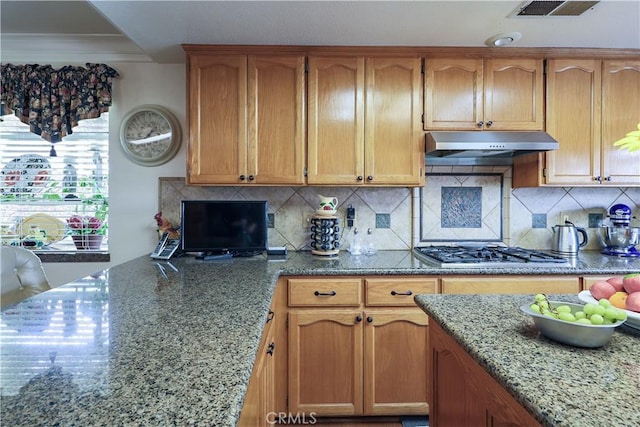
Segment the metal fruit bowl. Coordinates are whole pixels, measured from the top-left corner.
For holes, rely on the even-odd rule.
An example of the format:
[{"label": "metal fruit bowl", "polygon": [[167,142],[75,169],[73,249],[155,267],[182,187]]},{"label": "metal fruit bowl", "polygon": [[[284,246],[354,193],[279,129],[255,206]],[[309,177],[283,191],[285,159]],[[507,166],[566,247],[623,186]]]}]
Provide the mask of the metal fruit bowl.
[{"label": "metal fruit bowl", "polygon": [[[552,340],[565,344],[578,347],[593,348],[601,347],[607,344],[610,340],[615,328],[623,324],[625,321],[618,321],[612,324],[600,325],[590,325],[572,322],[568,322],[539,314],[531,310],[530,303],[520,306],[521,311],[531,316],[536,326],[542,335]],[[582,309],[585,304],[576,304],[559,301],[549,301],[550,306],[566,305],[571,307],[572,314]]]},{"label": "metal fruit bowl", "polygon": [[602,245],[608,247],[628,248],[636,246],[640,243],[640,227],[616,227],[604,225],[598,228],[598,236]]}]

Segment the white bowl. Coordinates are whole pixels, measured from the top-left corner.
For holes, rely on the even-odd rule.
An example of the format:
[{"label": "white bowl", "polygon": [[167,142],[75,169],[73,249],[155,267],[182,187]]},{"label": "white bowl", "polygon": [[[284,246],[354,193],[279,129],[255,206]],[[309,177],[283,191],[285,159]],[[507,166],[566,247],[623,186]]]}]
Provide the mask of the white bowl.
[{"label": "white bowl", "polygon": [[[573,322],[569,322],[557,319],[534,312],[530,307],[531,303],[520,306],[521,311],[531,316],[536,326],[542,335],[548,338],[561,343],[577,347],[594,348],[601,347],[607,344],[610,340],[615,328],[624,323],[624,321],[617,321],[616,323],[605,325],[590,325]],[[572,308],[572,313],[581,310],[584,304],[575,304],[559,301],[549,301],[550,306],[566,305]]]},{"label": "white bowl", "polygon": [[[625,326],[640,330],[640,313],[628,310],[624,310],[627,314],[627,319],[625,323]],[[598,304],[598,302],[591,294],[589,290],[585,290],[578,293],[578,298],[582,301],[586,303],[590,302]]]}]

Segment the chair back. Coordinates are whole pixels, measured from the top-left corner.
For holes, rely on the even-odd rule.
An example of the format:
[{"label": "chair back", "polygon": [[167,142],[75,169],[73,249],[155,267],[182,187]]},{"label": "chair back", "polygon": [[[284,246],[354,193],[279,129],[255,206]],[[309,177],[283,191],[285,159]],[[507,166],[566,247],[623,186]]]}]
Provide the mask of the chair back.
[{"label": "chair back", "polygon": [[0,304],[2,307],[19,302],[27,298],[45,291],[51,289],[41,262],[37,255],[27,249],[11,246],[4,245],[0,247],[0,263],[1,267],[0,272]]}]

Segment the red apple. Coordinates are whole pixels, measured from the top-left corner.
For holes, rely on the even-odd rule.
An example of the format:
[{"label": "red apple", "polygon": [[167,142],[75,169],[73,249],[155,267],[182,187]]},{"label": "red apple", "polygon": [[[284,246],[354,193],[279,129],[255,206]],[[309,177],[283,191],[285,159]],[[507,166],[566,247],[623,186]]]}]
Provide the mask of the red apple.
[{"label": "red apple", "polygon": [[640,292],[634,292],[636,293],[629,294],[627,298],[626,299],[625,309],[630,311],[639,312],[640,312]]},{"label": "red apple", "polygon": [[621,276],[615,276],[605,280],[609,283],[616,289],[616,293],[624,290],[623,285],[623,277]]},{"label": "red apple", "polygon": [[605,281],[596,281],[588,288],[592,296],[597,300],[603,299],[607,299],[615,294],[616,290],[613,285]]},{"label": "red apple", "polygon": [[633,274],[628,274],[623,277],[623,286],[625,291],[629,294],[640,292],[640,273],[631,273]]}]

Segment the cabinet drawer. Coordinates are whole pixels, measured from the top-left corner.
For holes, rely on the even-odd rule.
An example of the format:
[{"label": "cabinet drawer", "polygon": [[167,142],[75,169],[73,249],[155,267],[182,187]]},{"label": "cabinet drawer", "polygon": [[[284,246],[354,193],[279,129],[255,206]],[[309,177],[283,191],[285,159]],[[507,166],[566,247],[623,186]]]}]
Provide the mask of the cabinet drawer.
[{"label": "cabinet drawer", "polygon": [[578,277],[529,276],[496,277],[492,278],[484,276],[484,278],[476,277],[454,278],[442,278],[442,294],[531,294],[540,293],[557,294],[574,293],[576,294],[580,292],[580,282]]},{"label": "cabinet drawer", "polygon": [[361,292],[361,279],[346,278],[342,279],[288,279],[289,301],[289,306],[359,306],[362,299]]},{"label": "cabinet drawer", "polygon": [[365,300],[367,306],[415,306],[414,297],[417,294],[430,294],[437,293],[438,289],[438,278],[418,279],[396,279],[390,278],[388,279],[365,279]]}]

